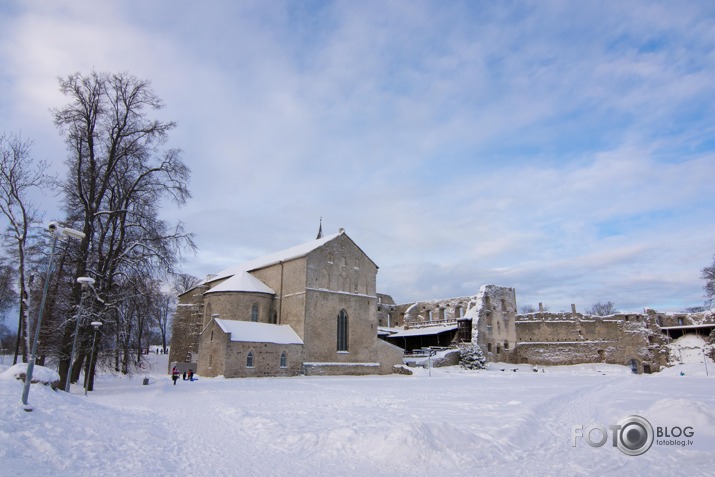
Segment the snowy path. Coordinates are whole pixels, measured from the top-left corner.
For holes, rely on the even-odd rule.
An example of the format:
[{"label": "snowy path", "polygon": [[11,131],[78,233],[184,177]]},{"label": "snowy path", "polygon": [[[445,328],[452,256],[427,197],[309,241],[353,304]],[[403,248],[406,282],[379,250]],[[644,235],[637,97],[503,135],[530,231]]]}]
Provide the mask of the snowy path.
[{"label": "snowy path", "polygon": [[[17,382],[1,379],[0,459],[13,475],[183,475],[300,476],[449,475],[496,473],[507,475],[681,475],[710,475],[715,461],[715,377],[670,375],[634,376],[621,366],[549,368],[546,373],[485,371],[469,372],[454,368],[434,369],[432,378],[422,369],[414,376],[261,378],[257,379],[206,379],[174,385],[159,371],[148,386],[141,385],[142,375],[131,379],[104,376],[87,399],[78,390],[70,396],[35,387],[30,397],[37,411],[24,414],[17,406],[21,388]],[[633,413],[670,425],[692,425],[696,430],[696,445],[688,448],[655,446],[642,456],[630,457],[611,447],[592,448],[582,441],[572,447],[572,425],[608,424]]]}]

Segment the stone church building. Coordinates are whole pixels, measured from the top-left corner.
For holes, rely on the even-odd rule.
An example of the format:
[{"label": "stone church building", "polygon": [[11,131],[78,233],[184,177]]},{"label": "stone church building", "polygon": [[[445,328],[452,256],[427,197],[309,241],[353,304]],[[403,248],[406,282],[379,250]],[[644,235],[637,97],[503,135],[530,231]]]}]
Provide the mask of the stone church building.
[{"label": "stone church building", "polygon": [[376,291],[376,278],[378,267],[341,228],[337,234],[322,236],[322,229],[316,240],[222,270],[180,296],[174,321],[170,361],[178,364],[181,370],[190,368],[202,376],[248,377],[253,376],[289,376],[301,374],[387,374],[402,363],[403,350],[378,338],[378,297]]}]

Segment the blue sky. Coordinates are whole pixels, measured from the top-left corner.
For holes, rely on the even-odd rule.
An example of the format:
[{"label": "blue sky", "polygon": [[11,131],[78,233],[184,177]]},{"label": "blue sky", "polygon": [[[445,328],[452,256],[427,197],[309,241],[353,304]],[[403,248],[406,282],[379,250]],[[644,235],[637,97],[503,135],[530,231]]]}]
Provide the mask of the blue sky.
[{"label": "blue sky", "polygon": [[[519,305],[543,302],[556,311],[611,300],[622,310],[634,311],[646,306],[672,311],[703,303],[700,269],[711,263],[715,248],[715,201],[711,198],[715,176],[715,5],[709,2],[427,1],[296,2],[264,1],[27,1],[5,1],[0,17],[0,132],[18,132],[34,141],[33,156],[52,161],[59,172],[66,152],[48,110],[66,103],[58,91],[57,78],[78,71],[126,71],[149,80],[166,105],[159,117],[179,123],[170,138],[192,170],[192,200],[183,209],[166,208],[165,219],[182,220],[195,235],[199,254],[188,257],[183,270],[201,277],[228,265],[313,239],[321,216],[327,233],[342,227],[379,264],[378,288],[400,302],[475,294],[483,283],[516,287]],[[48,194],[37,198],[47,210],[47,220],[60,216]]]}]

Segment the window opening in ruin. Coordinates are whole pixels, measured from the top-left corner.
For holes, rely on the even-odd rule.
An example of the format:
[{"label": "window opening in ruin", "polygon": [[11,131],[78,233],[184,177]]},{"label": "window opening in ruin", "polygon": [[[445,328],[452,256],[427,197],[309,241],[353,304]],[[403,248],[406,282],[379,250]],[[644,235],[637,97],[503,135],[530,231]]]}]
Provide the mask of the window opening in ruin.
[{"label": "window opening in ruin", "polygon": [[327,258],[328,263],[331,263],[331,265],[334,261],[333,255],[332,253],[328,253]]},{"label": "window opening in ruin", "polygon": [[507,311],[507,306],[506,301],[505,299],[501,299],[501,307],[503,311]]},{"label": "window opening in ruin", "polygon": [[444,321],[445,319],[445,309],[443,308],[439,308],[439,312],[438,310],[439,315],[439,319],[440,321]]},{"label": "window opening in ruin", "polygon": [[679,326],[683,326],[684,324],[683,319],[684,318],[680,317],[678,319],[678,324]]},{"label": "window opening in ruin", "polygon": [[259,305],[255,304],[252,306],[251,313],[251,321],[254,322],[258,322],[258,306]]},{"label": "window opening in ruin", "polygon": [[210,336],[210,340],[212,343],[214,335],[214,330],[212,330]]},{"label": "window opening in ruin", "polygon": [[344,309],[339,312],[337,319],[337,351],[348,351],[349,329],[348,317],[347,313]]},{"label": "window opening in ruin", "polygon": [[487,351],[490,352],[492,351],[492,345],[491,343],[487,343]]},{"label": "window opening in ruin", "polygon": [[499,345],[497,345],[496,348],[496,353],[499,354],[500,354],[500,352],[501,350]]},{"label": "window opening in ruin", "polygon": [[509,343],[506,341],[505,341],[503,346],[505,350],[509,349]]},{"label": "window opening in ruin", "polygon": [[281,355],[280,358],[280,367],[282,368],[286,368],[287,366],[287,358],[285,350]]},{"label": "window opening in ruin", "polygon": [[359,270],[359,259],[356,258],[354,262],[354,268],[355,270]]},{"label": "window opening in ruin", "polygon": [[277,324],[277,313],[278,312],[274,311],[273,312],[271,315],[271,323],[273,324]]},{"label": "window opening in ruin", "polygon": [[246,367],[249,368],[253,368],[254,366],[254,355],[252,351],[249,351],[246,361]]},{"label": "window opening in ruin", "polygon": [[428,319],[430,322],[433,321],[433,315],[432,310],[429,310],[428,315]]},{"label": "window opening in ruin", "polygon": [[460,318],[464,317],[463,316],[463,309],[461,306],[457,306],[456,308],[455,306],[455,315]]}]

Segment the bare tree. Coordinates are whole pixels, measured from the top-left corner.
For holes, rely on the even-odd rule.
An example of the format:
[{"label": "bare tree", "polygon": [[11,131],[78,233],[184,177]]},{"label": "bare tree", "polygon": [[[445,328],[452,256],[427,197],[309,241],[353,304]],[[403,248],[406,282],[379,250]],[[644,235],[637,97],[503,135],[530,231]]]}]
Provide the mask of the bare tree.
[{"label": "bare tree", "polygon": [[520,311],[522,314],[526,314],[540,312],[547,312],[551,309],[549,305],[540,304],[540,309],[535,308],[533,305],[529,304],[520,307]]},{"label": "bare tree", "polygon": [[160,291],[154,298],[155,305],[153,311],[155,324],[160,334],[163,352],[167,353],[167,344],[170,338],[169,333],[171,329],[171,322],[177,301],[177,296],[182,294],[194,288],[201,283],[201,279],[191,275],[183,273],[179,273],[172,276],[170,292]]},{"label": "bare tree", "polygon": [[176,295],[180,295],[194,288],[200,284],[202,280],[200,278],[184,273],[180,273],[173,276],[172,285],[172,290]]},{"label": "bare tree", "polygon": [[21,352],[23,362],[27,360],[27,351],[29,347],[29,281],[28,268],[29,242],[31,227],[41,219],[41,215],[27,195],[31,189],[46,187],[50,179],[43,172],[48,167],[44,161],[35,162],[30,155],[31,140],[22,140],[19,136],[1,134],[0,139],[0,211],[9,221],[8,229],[3,234],[4,244],[11,252],[12,257],[17,260],[17,275],[19,295],[18,331],[13,362],[17,364],[18,356]]},{"label": "bare tree", "polygon": [[[105,319],[102,336],[115,336],[124,346],[129,344],[127,330],[133,330],[138,318],[133,308],[136,304],[122,301],[134,296],[137,279],[156,277],[172,272],[184,249],[194,249],[191,234],[186,233],[180,223],[171,227],[159,218],[159,205],[167,198],[181,206],[190,196],[188,189],[189,170],[183,162],[179,150],[163,148],[175,124],[149,118],[149,113],[160,109],[164,105],[151,89],[150,83],[125,73],[113,74],[92,72],[89,76],[77,73],[60,79],[60,90],[70,99],[70,103],[54,112],[56,125],[65,135],[69,152],[67,177],[63,187],[69,221],[86,235],[77,252],[74,277],[89,276],[95,279],[95,289],[102,305],[96,312]],[[61,343],[59,371],[63,387],[69,365],[69,354],[74,326],[68,321]],[[79,303],[80,286],[74,285],[72,301]]]},{"label": "bare tree", "polygon": [[615,314],[619,313],[614,303],[610,301],[606,302],[598,302],[592,305],[592,306],[588,311],[587,309],[587,314],[598,316],[606,316]]},{"label": "bare tree", "polygon": [[715,257],[713,257],[713,262],[710,266],[704,267],[701,271],[702,273],[701,277],[707,282],[704,287],[706,300],[706,307],[711,308],[715,299]]},{"label": "bare tree", "polygon": [[155,298],[155,305],[153,317],[161,338],[162,350],[165,354],[167,350],[167,344],[169,340],[169,331],[171,328],[171,322],[176,303],[176,299],[174,295],[170,293],[162,291]]}]

